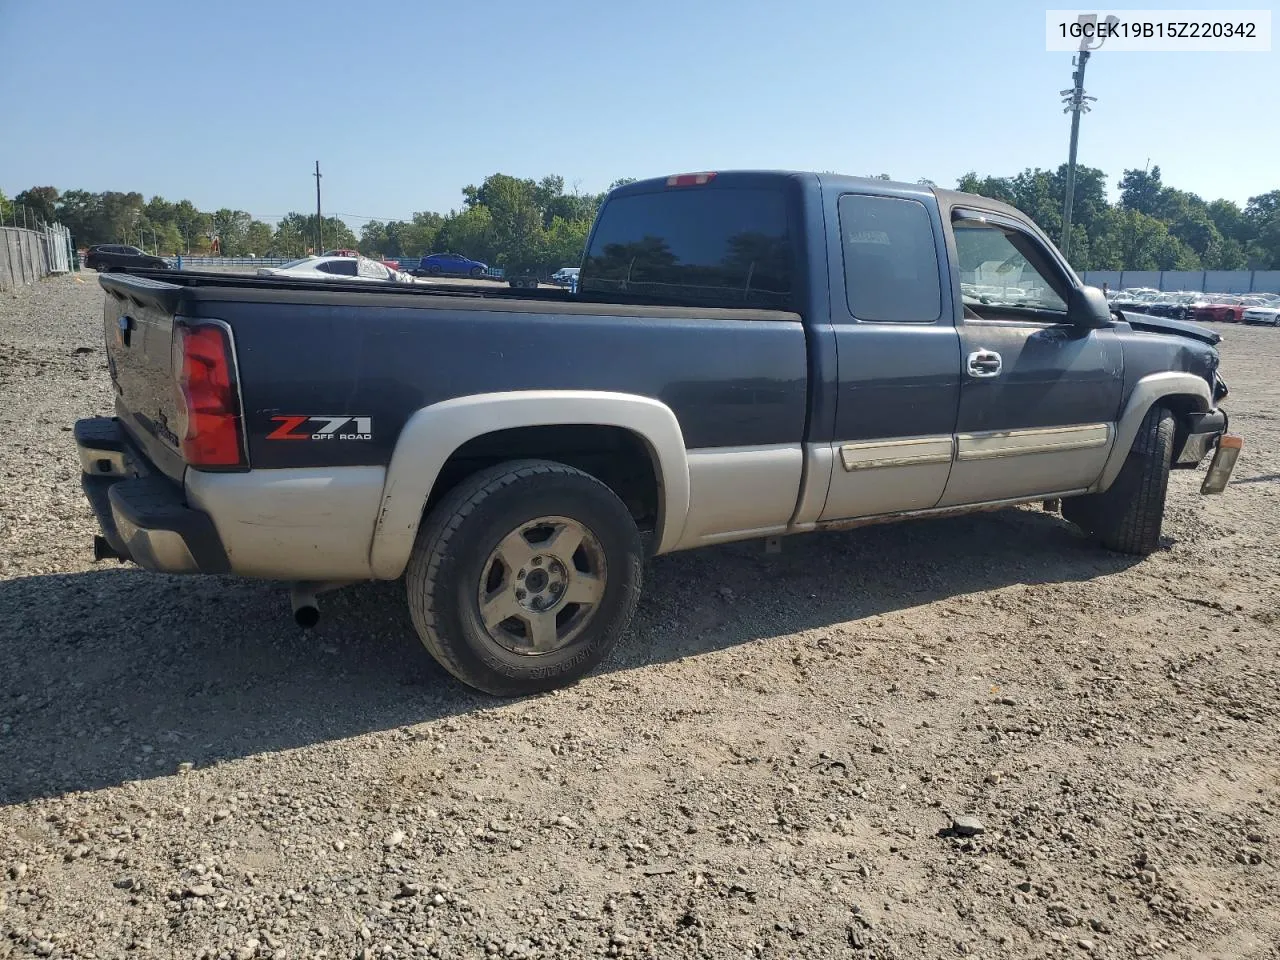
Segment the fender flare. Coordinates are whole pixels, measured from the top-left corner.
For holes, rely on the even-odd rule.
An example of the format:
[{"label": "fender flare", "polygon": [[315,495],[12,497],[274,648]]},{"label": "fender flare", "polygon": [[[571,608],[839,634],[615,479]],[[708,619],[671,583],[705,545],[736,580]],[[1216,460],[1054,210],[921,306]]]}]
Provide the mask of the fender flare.
[{"label": "fender flare", "polygon": [[1135,385],[1116,425],[1116,433],[1112,448],[1095,488],[1099,492],[1109,489],[1126,461],[1143,420],[1152,406],[1161,399],[1172,396],[1195,398],[1200,413],[1214,409],[1209,385],[1203,378],[1187,372],[1161,372],[1142,377]]},{"label": "fender flare", "polygon": [[617,392],[581,390],[532,390],[476,394],[433,403],[414,412],[401,430],[387,472],[370,549],[370,566],[375,579],[397,579],[406,568],[426,503],[444,464],[463,444],[482,435],[513,428],[553,425],[597,425],[623,428],[642,438],[649,452],[658,486],[658,554],[673,549],[682,534],[690,503],[690,479],[684,439],[677,417],[667,405],[650,397]]}]

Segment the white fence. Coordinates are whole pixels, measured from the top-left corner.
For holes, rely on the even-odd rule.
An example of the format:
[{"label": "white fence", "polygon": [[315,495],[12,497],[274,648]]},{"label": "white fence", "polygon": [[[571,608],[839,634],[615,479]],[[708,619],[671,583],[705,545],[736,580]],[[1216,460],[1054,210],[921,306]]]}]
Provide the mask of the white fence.
[{"label": "white fence", "polygon": [[35,229],[0,227],[0,290],[13,290],[50,274],[65,273],[72,269],[71,241],[69,231],[61,225],[54,224]]}]

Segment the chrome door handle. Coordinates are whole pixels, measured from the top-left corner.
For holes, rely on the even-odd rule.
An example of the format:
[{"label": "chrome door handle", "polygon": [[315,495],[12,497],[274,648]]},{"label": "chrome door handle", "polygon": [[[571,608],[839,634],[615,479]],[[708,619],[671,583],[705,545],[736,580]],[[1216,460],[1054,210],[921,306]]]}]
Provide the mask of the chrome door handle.
[{"label": "chrome door handle", "polygon": [[969,354],[967,362],[967,371],[970,376],[977,378],[988,378],[998,376],[1002,369],[1002,358],[997,352],[986,350],[979,350]]}]

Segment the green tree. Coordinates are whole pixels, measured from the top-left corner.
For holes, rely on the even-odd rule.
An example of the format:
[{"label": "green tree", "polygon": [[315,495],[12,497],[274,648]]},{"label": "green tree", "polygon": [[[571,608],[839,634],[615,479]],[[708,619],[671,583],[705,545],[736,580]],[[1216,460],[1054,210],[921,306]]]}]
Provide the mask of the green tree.
[{"label": "green tree", "polygon": [[275,247],[283,256],[300,256],[310,253],[318,255],[327,249],[354,249],[358,247],[358,239],[345,222],[335,217],[324,217],[322,222],[323,230],[323,249],[316,249],[317,237],[317,219],[315,214],[306,215],[290,211],[277,226]]},{"label": "green tree", "polygon": [[1133,169],[1124,171],[1119,181],[1120,197],[1120,206],[1152,216],[1158,212],[1161,193],[1163,188],[1159,165],[1152,167],[1150,171]]},{"label": "green tree", "polygon": [[258,257],[266,256],[272,249],[274,238],[273,231],[269,224],[255,219],[250,222],[246,230],[243,243],[245,251]]},{"label": "green tree", "polygon": [[1124,208],[1111,210],[1109,228],[1099,242],[1094,257],[1100,268],[1138,270],[1198,270],[1201,265],[1198,256],[1181,241],[1170,234],[1167,225],[1158,219],[1133,209]]},{"label": "green tree", "polygon": [[536,268],[545,256],[544,229],[538,186],[531,181],[523,181],[501,175],[496,175],[487,179],[482,190],[483,204],[490,212],[492,227],[492,237],[497,265],[513,271],[519,271]]},{"label": "green tree", "polygon": [[57,218],[57,205],[60,194],[57,188],[50,186],[28,188],[15,196],[14,202],[27,208],[29,218],[33,215],[46,223],[53,223]]},{"label": "green tree", "polygon": [[987,176],[980,178],[976,172],[971,171],[961,176],[957,185],[957,191],[983,196],[1009,204],[1015,204],[1015,193],[1012,181],[1008,178]]},{"label": "green tree", "polygon": [[415,212],[409,222],[396,221],[393,235],[392,224],[388,224],[388,235],[396,249],[396,255],[411,257],[419,257],[436,249],[437,238],[445,221],[444,217],[434,212]]},{"label": "green tree", "polygon": [[560,217],[555,217],[545,235],[545,257],[541,266],[554,270],[564,266],[579,266],[584,256],[587,238],[592,222],[586,219],[567,220]]},{"label": "green tree", "polygon": [[456,252],[486,262],[494,262],[495,247],[493,239],[493,226],[492,217],[487,207],[478,205],[463,210],[451,212],[443,221],[432,245],[431,252]]},{"label": "green tree", "polygon": [[357,249],[362,253],[369,256],[382,255],[386,256],[398,255],[399,251],[390,251],[388,243],[387,225],[375,219],[367,222],[362,226]]},{"label": "green tree", "polygon": [[1250,239],[1247,231],[1243,212],[1237,204],[1231,201],[1223,199],[1218,199],[1210,202],[1207,206],[1207,212],[1222,236],[1227,239],[1236,241],[1243,245]]},{"label": "green tree", "polygon": [[246,239],[252,218],[247,212],[222,208],[211,216],[211,229],[218,240],[220,253],[225,256],[242,256],[247,253]]},{"label": "green tree", "polygon": [[1250,197],[1243,214],[1244,227],[1249,237],[1248,251],[1250,263],[1256,269],[1280,269],[1280,189],[1256,196]]}]

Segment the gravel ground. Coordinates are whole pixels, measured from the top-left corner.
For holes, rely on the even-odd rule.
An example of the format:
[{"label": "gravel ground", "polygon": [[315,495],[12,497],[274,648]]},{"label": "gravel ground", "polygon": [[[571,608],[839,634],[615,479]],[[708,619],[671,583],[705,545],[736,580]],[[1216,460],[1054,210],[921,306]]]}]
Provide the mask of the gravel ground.
[{"label": "gravel ground", "polygon": [[1280,937],[1280,694],[1276,651],[1280,544],[1280,330],[1227,327],[1223,349],[1232,424],[1247,440],[1234,484],[1222,498],[1199,497],[1200,472],[1174,474],[1164,550],[1140,562],[1095,551],[1058,518],[1033,509],[791,539],[775,557],[748,543],[656,559],[633,631],[612,662],[570,691],[508,703],[469,693],[437,669],[413,636],[400,585],[355,586],[326,598],[321,626],[309,633],[293,626],[282,588],[228,578],[166,578],[91,560],[92,518],[79,490],[71,422],[110,409],[96,277],[52,279],[0,301],[0,457],[0,957],[374,958],[389,957],[1274,957]]}]

